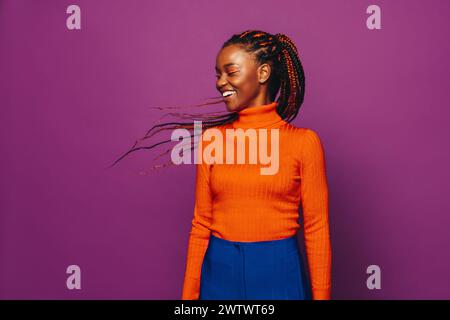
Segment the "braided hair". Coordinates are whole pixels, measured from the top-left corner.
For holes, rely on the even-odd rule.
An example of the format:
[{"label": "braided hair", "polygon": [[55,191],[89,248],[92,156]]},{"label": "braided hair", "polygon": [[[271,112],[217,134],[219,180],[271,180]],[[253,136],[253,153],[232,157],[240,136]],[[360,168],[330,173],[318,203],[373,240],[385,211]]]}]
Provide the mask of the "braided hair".
[{"label": "braided hair", "polygon": [[[247,52],[254,55],[258,64],[268,63],[271,67],[271,74],[269,78],[268,89],[269,97],[271,101],[275,101],[277,94],[280,93],[277,100],[277,112],[283,120],[289,123],[295,119],[304,100],[305,88],[305,77],[303,68],[295,45],[289,37],[280,33],[274,35],[269,33],[258,30],[248,30],[238,34],[235,34],[222,45],[222,49],[231,45],[237,45]],[[142,149],[150,149],[173,140],[168,140],[162,141],[147,147],[135,147],[139,141],[145,140],[150,138],[159,132],[166,130],[172,130],[183,128],[190,131],[194,129],[193,119],[202,121],[202,129],[206,129],[234,122],[238,117],[237,111],[233,111],[222,114],[215,112],[195,114],[187,113],[178,113],[174,112],[165,114],[182,119],[188,119],[191,121],[183,122],[168,122],[155,125],[146,133],[144,137],[137,140],[131,149],[114,162],[111,167],[130,153]],[[195,105],[195,107],[200,107],[220,103],[224,101],[221,95],[214,100],[203,104]],[[173,163],[170,162],[165,164],[153,166],[151,169],[169,166]],[[168,149],[157,157],[158,158],[172,150]],[[191,132],[191,139],[196,135]],[[178,109],[184,107],[173,107],[171,108]],[[196,146],[190,146],[192,150]],[[169,109],[167,108],[157,108],[160,109]]]},{"label": "braided hair", "polygon": [[305,84],[305,78],[303,68],[299,58],[297,48],[290,38],[283,34],[272,35],[266,32],[255,30],[249,30],[240,34],[234,35],[227,41],[223,44],[222,48],[232,45],[238,45],[248,52],[254,54],[259,64],[268,63],[273,71],[269,79],[269,91],[270,99],[274,101],[279,90],[277,113],[287,122],[291,122],[296,116],[304,100]]}]

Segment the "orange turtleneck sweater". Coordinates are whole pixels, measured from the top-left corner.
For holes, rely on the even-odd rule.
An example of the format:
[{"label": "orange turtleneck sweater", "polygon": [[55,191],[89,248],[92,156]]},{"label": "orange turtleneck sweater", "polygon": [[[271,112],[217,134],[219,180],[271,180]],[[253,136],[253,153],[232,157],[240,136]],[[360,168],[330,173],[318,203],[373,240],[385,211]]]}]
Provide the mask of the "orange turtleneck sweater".
[{"label": "orange turtleneck sweater", "polygon": [[[268,165],[251,164],[246,157],[246,164],[215,164],[209,164],[205,161],[196,165],[195,202],[194,211],[187,252],[187,257],[182,296],[183,300],[199,298],[200,279],[202,262],[209,242],[210,233],[217,237],[233,241],[251,242],[281,239],[295,235],[300,226],[299,221],[299,205],[302,205],[304,237],[312,288],[313,299],[330,299],[331,287],[331,246],[329,234],[328,205],[328,192],[324,151],[318,135],[312,129],[295,127],[282,119],[276,111],[277,101],[269,104],[247,108],[238,112],[239,118],[232,123],[214,127],[220,130],[225,138],[225,129],[267,128],[268,148],[270,152],[270,128],[279,128],[279,169],[275,175],[261,175],[260,168]],[[198,148],[198,157],[204,159],[202,152],[211,141],[202,141],[202,148]],[[246,154],[249,148],[246,142]]]}]

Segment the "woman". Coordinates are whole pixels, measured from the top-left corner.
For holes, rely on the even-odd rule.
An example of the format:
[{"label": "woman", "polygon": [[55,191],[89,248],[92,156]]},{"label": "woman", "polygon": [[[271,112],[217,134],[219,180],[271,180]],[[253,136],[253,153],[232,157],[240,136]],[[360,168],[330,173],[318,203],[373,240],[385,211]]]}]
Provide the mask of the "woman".
[{"label": "woman", "polygon": [[[304,98],[305,78],[296,47],[288,37],[282,34],[274,35],[257,30],[249,30],[232,36],[222,47],[216,58],[217,88],[224,98],[229,115],[207,124],[223,132],[227,129],[259,129],[278,130],[279,167],[276,174],[260,175],[260,165],[248,164],[210,164],[205,161],[197,165],[195,205],[189,241],[183,288],[182,299],[331,299],[331,249],[328,218],[328,193],[324,154],[321,142],[317,134],[311,129],[295,127],[289,123],[296,117]],[[299,208],[303,213],[303,226],[310,281],[305,278],[306,272],[295,236],[299,228]],[[197,156],[203,157],[204,146]]]},{"label": "woman", "polygon": [[[295,127],[289,123],[296,117],[303,102],[305,89],[304,73],[295,45],[285,34],[274,35],[257,30],[249,30],[235,35],[224,43],[216,58],[217,89],[221,94],[220,100],[203,104],[208,105],[225,102],[228,112],[223,115],[174,113],[170,114],[186,119],[201,120],[204,131],[200,140],[204,146],[198,149],[197,158],[203,160],[213,141],[219,138],[203,139],[214,130],[221,132],[222,142],[228,143],[227,130],[244,131],[258,129],[258,138],[266,137],[270,151],[277,161],[274,172],[262,174],[264,152],[254,150],[244,141],[245,160],[259,154],[259,163],[216,161],[199,161],[196,168],[196,184],[194,212],[190,234],[182,295],[182,299],[331,299],[331,249],[328,218],[328,191],[323,148],[318,135],[311,129]],[[188,122],[169,122],[153,126],[141,140],[149,139],[161,130],[188,129],[195,129],[195,124]],[[296,240],[296,235],[301,226],[299,222],[299,209],[303,214],[303,225],[309,280]],[[113,165],[131,152],[141,149],[150,149],[172,140],[167,140],[148,147],[135,147],[138,142]],[[210,153],[217,160],[226,159],[229,154],[228,148],[226,154],[216,151]],[[242,145],[233,138],[230,150],[238,151]],[[261,134],[267,129],[271,134]],[[174,164],[170,163],[155,168]]]}]

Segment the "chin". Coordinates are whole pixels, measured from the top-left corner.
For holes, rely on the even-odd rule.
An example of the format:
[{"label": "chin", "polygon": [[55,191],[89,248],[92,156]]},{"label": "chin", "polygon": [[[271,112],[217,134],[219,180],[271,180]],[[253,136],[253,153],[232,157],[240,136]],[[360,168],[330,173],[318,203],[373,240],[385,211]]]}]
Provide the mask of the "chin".
[{"label": "chin", "polygon": [[228,112],[230,112],[234,111],[235,107],[234,106],[229,104],[225,102],[226,108]]},{"label": "chin", "polygon": [[226,106],[226,108],[229,112],[238,111],[239,111],[240,107],[239,104],[237,104],[229,103],[225,102]]},{"label": "chin", "polygon": [[231,105],[230,107],[227,103],[226,108],[228,112],[233,112],[234,110],[234,109]]}]

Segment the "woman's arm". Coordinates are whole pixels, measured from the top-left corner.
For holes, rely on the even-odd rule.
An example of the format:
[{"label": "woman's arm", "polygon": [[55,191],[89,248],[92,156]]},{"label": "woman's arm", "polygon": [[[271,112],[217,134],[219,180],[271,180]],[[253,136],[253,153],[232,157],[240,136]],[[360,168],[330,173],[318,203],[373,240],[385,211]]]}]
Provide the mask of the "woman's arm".
[{"label": "woman's arm", "polygon": [[[209,181],[210,177],[210,165],[203,162],[196,165],[196,177],[194,213],[192,223],[189,239],[185,273],[182,296],[182,300],[199,300],[201,267],[206,250],[208,246],[210,234],[210,227],[212,219],[212,201]],[[203,142],[203,148],[197,147],[198,159],[203,159],[202,151],[207,143]]]},{"label": "woman's arm", "polygon": [[313,298],[315,300],[326,300],[331,298],[331,259],[332,255],[329,231],[328,206],[328,191],[325,160],[323,147],[317,134],[312,129],[306,129],[301,149],[302,156],[301,165],[301,199],[303,211],[304,236],[310,274]]}]

